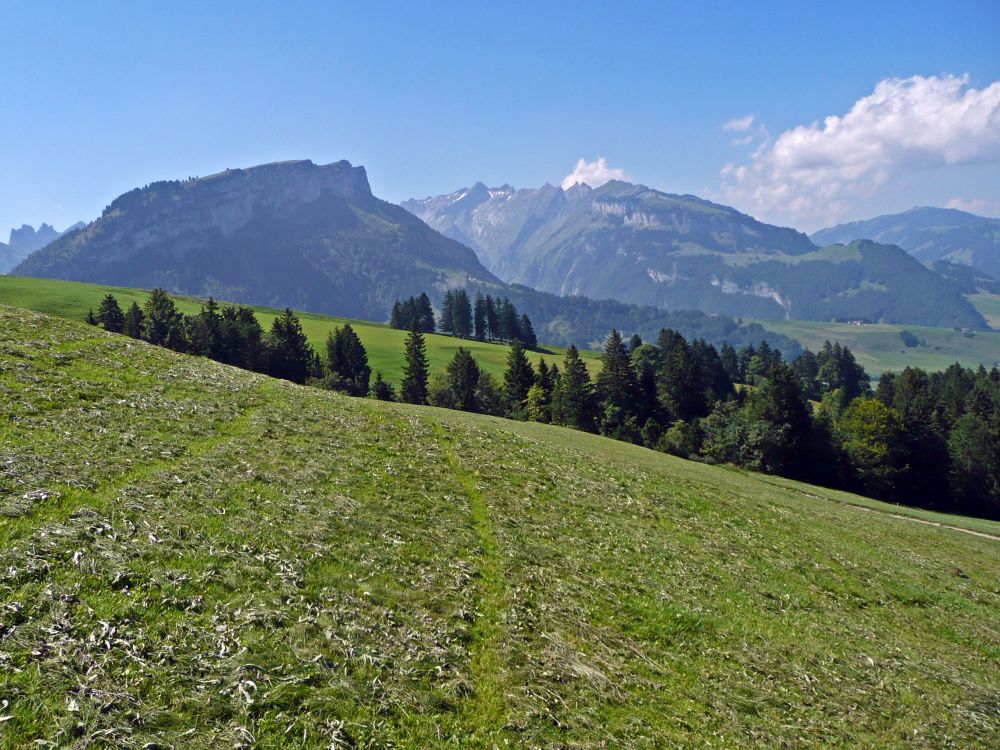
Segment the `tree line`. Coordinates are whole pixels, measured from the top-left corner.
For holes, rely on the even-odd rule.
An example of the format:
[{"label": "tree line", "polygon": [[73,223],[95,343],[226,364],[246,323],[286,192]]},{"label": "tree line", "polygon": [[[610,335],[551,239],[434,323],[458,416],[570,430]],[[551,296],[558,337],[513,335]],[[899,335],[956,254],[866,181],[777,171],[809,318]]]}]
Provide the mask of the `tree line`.
[{"label": "tree line", "polygon": [[124,312],[111,294],[87,320],[114,332],[288,380],[389,401],[396,400],[566,426],[603,435],[691,459],[735,465],[911,505],[1000,518],[1000,369],[967,369],[956,364],[937,374],[914,368],[882,375],[874,392],[868,376],[847,347],[827,342],[817,354],[807,350],[790,362],[764,340],[758,346],[716,348],[700,339],[689,341],[675,331],[663,329],[654,344],[633,336],[627,343],[615,329],[607,336],[597,376],[592,376],[575,346],[569,346],[560,365],[542,360],[534,367],[520,338],[513,337],[501,380],[481,368],[469,350],[461,346],[443,371],[430,373],[424,332],[414,320],[405,340],[403,375],[398,393],[379,371],[373,375],[363,343],[349,324],[329,332],[323,358],[309,345],[297,316],[287,308],[265,333],[249,306],[220,306],[210,299],[196,315],[182,315],[166,292],[158,288],[141,308],[134,303]]},{"label": "tree line", "polygon": [[396,299],[390,314],[390,327],[402,330],[409,330],[415,326],[421,333],[432,333],[436,331],[462,338],[473,338],[481,341],[498,342],[510,342],[517,340],[530,349],[537,349],[538,343],[532,322],[526,314],[518,314],[517,308],[507,297],[499,298],[477,291],[472,301],[466,290],[458,288],[446,291],[443,297],[439,315],[435,318],[429,297],[424,292],[418,297],[411,297],[402,302]]}]

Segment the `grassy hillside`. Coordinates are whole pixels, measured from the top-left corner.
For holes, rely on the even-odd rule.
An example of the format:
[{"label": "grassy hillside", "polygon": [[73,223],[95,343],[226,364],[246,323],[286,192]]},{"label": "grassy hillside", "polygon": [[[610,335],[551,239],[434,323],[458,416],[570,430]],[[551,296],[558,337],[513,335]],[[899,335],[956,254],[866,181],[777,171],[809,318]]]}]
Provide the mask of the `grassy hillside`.
[{"label": "grassy hillside", "polygon": [[992,328],[1000,330],[1000,294],[980,293],[976,294],[968,295],[968,298],[973,305],[986,319]]},{"label": "grassy hillside", "polygon": [[[134,301],[142,305],[148,295],[142,290],[47,279],[7,276],[0,276],[0,303],[20,307],[75,320],[82,320],[89,309],[96,310],[102,297],[108,293],[114,294],[125,310]],[[398,383],[402,375],[405,332],[367,321],[352,320],[308,313],[299,313],[303,328],[313,346],[324,356],[326,336],[336,326],[349,322],[355,328],[367,350],[373,371],[380,369],[388,380]],[[451,359],[460,345],[470,350],[483,368],[500,378],[505,368],[508,346],[458,339],[442,335],[427,335],[428,360],[432,371],[444,367]],[[550,354],[528,354],[535,364],[543,356],[550,362],[561,362],[566,351],[563,347],[545,347]],[[203,301],[191,298],[175,297],[181,311],[188,314],[198,311]],[[277,312],[273,308],[253,307],[266,331]],[[596,373],[600,367],[598,355],[592,352],[581,352],[592,372]]]},{"label": "grassy hillside", "polygon": [[[215,747],[563,747],[988,747],[1000,731],[1000,541],[891,516],[896,508],[782,480],[700,465],[569,430],[341,397],[183,356],[55,318],[0,306],[0,673],[0,746]],[[1000,534],[1000,525],[977,520],[978,530]]]},{"label": "grassy hillside", "polygon": [[[976,332],[972,338],[952,329],[905,325],[875,324],[860,326],[846,324],[796,321],[759,320],[766,329],[792,337],[813,351],[818,351],[826,340],[847,345],[870,374],[876,375],[888,370],[899,371],[909,365],[931,371],[945,369],[956,361],[964,366],[975,368],[981,363],[988,367],[1000,363],[1000,331]],[[905,347],[899,333],[905,330],[911,332],[927,346]]]}]

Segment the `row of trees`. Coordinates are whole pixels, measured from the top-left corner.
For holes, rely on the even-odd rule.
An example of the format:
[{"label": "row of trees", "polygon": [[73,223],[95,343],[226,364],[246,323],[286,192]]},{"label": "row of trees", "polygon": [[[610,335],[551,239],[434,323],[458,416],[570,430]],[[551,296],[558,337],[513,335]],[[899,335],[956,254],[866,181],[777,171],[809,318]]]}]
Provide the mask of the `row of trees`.
[{"label": "row of trees", "polygon": [[515,305],[507,298],[497,298],[477,292],[472,301],[465,289],[451,289],[443,295],[441,310],[436,320],[428,297],[424,292],[418,297],[411,297],[403,302],[396,300],[390,314],[390,327],[402,330],[410,330],[414,328],[423,333],[432,333],[436,330],[462,338],[473,338],[483,341],[511,341],[518,340],[529,349],[537,348],[538,342],[531,320],[526,314],[519,315]]},{"label": "row of trees", "polygon": [[331,331],[323,358],[308,343],[297,316],[285,309],[265,334],[250,307],[219,307],[212,299],[195,315],[182,316],[164,290],[155,290],[142,308],[135,303],[125,312],[109,294],[90,322],[157,344],[301,383],[305,382],[354,395],[423,404],[568,426],[689,458],[732,464],[909,504],[1000,518],[1000,370],[972,370],[955,365],[937,374],[913,368],[883,375],[873,393],[866,373],[847,347],[828,343],[817,353],[806,351],[790,363],[765,342],[737,350],[724,345],[720,350],[700,339],[690,340],[665,328],[653,345],[634,336],[627,344],[615,330],[606,339],[599,372],[593,378],[575,346],[568,349],[560,366],[543,360],[533,367],[519,338],[513,340],[501,380],[482,369],[468,350],[461,346],[444,370],[430,373],[423,331],[414,325],[406,338],[403,375],[399,393],[377,372],[373,375],[363,343],[349,324]]}]

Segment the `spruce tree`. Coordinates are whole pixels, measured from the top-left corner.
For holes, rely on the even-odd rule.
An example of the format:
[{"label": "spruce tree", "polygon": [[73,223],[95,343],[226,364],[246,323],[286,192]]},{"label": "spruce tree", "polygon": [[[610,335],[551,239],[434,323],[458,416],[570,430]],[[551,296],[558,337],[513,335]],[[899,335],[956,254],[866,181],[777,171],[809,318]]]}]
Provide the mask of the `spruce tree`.
[{"label": "spruce tree", "polygon": [[151,292],[143,307],[143,339],[155,345],[166,346],[169,338],[174,345],[169,348],[177,348],[178,340],[183,341],[182,317],[176,308],[175,304],[165,290],[158,287]]},{"label": "spruce tree", "polygon": [[389,326],[394,329],[403,329],[404,326],[402,306],[399,299],[397,298],[394,303],[390,313]]},{"label": "spruce tree", "polygon": [[401,386],[401,397],[404,402],[415,404],[425,404],[427,400],[428,372],[428,367],[425,342],[422,333],[414,326],[408,334],[405,345],[405,361]]},{"label": "spruce tree", "polygon": [[459,347],[453,358],[447,367],[447,377],[453,400],[454,408],[465,411],[476,411],[476,394],[481,374],[481,370],[472,355],[463,347]]},{"label": "spruce tree", "polygon": [[123,324],[123,333],[128,336],[134,339],[138,339],[142,337],[143,321],[144,317],[142,311],[136,302],[133,302],[126,313]]},{"label": "spruce tree", "polygon": [[396,396],[395,391],[391,384],[384,379],[381,371],[376,371],[375,376],[370,389],[370,397],[377,400],[386,401],[396,401]]},{"label": "spruce tree", "polygon": [[472,320],[472,310],[467,293],[464,289],[455,290],[452,300],[452,328],[454,335],[465,338],[471,336],[473,323]]},{"label": "spruce tree", "polygon": [[98,325],[98,321],[92,309],[89,309],[85,317],[85,322],[90,325],[94,326]]},{"label": "spruce tree", "polygon": [[525,347],[532,349],[537,348],[538,344],[537,338],[530,319],[526,314],[522,314],[520,318],[518,326],[521,339]]},{"label": "spruce tree", "polygon": [[587,368],[575,346],[571,345],[566,354],[562,372],[557,379],[552,398],[552,422],[587,431],[593,430],[593,414],[594,404],[593,387]]},{"label": "spruce tree", "polygon": [[498,312],[499,320],[500,338],[506,340],[520,339],[520,333],[516,308],[506,297],[500,302]]},{"label": "spruce tree", "polygon": [[432,305],[429,297],[426,293],[422,292],[416,300],[414,305],[417,318],[417,324],[420,331],[424,333],[434,333],[436,329],[435,318]]},{"label": "spruce tree", "polygon": [[487,323],[486,302],[481,292],[477,291],[475,296],[473,317],[474,319],[474,337],[479,340],[485,340],[487,333]]},{"label": "spruce tree", "polygon": [[510,348],[507,359],[507,367],[504,374],[503,387],[504,406],[508,416],[515,418],[523,418],[525,414],[525,404],[528,391],[535,382],[535,373],[525,354],[524,349],[519,340],[515,339]]},{"label": "spruce tree", "polygon": [[124,325],[124,314],[116,298],[112,294],[108,294],[101,300],[96,318],[98,323],[108,332],[117,333],[122,333]]},{"label": "spruce tree", "polygon": [[307,378],[315,375],[316,355],[309,344],[303,331],[299,319],[289,307],[274,319],[271,330],[267,337],[267,370],[269,375],[303,384]]},{"label": "spruce tree", "polygon": [[331,386],[355,396],[367,396],[371,373],[366,350],[357,334],[349,324],[345,324],[343,328],[337,328],[327,337],[327,367],[331,375]]},{"label": "spruce tree", "polygon": [[442,303],[439,328],[442,333],[450,334],[454,334],[454,290],[447,290],[442,299]]},{"label": "spruce tree", "polygon": [[623,341],[617,330],[613,329],[606,339],[602,360],[602,366],[596,381],[596,393],[601,406],[600,425],[602,433],[628,440],[635,435],[638,429],[635,418],[637,383],[631,361]]},{"label": "spruce tree", "polygon": [[487,295],[485,302],[486,323],[487,337],[491,342],[501,338],[501,333],[499,319],[496,302],[491,295]]}]

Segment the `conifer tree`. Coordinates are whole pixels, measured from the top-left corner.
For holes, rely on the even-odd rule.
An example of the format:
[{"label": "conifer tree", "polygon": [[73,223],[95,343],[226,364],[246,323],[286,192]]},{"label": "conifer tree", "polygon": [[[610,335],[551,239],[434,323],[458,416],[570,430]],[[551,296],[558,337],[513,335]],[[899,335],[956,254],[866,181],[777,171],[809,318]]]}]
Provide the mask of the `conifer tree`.
[{"label": "conifer tree", "polygon": [[472,308],[467,294],[464,289],[459,289],[454,292],[452,300],[452,328],[454,335],[465,338],[471,336],[473,324],[472,317]]},{"label": "conifer tree", "polygon": [[454,334],[454,321],[455,317],[454,310],[454,290],[447,290],[442,299],[442,303],[439,328],[442,333],[450,334]]},{"label": "conifer tree", "polygon": [[98,321],[94,313],[92,308],[87,310],[88,311],[85,317],[85,322],[90,325],[94,326],[98,325]]},{"label": "conifer tree", "polygon": [[498,313],[496,302],[491,295],[487,295],[485,303],[487,338],[492,341],[502,338]]},{"label": "conifer tree", "polygon": [[506,296],[499,304],[498,310],[500,338],[504,340],[510,340],[519,339],[520,335],[517,312],[515,307]]},{"label": "conifer tree", "polygon": [[507,415],[513,418],[525,418],[525,404],[528,391],[535,382],[535,373],[525,354],[524,349],[519,340],[515,339],[510,348],[507,359],[507,367],[504,374],[503,387],[504,404]]},{"label": "conifer tree", "polygon": [[484,297],[480,291],[476,291],[473,316],[474,320],[474,337],[479,340],[484,340],[487,335],[487,323],[486,302]]},{"label": "conifer tree", "polygon": [[[164,289],[158,288],[151,292],[143,307],[143,338],[153,344],[178,349],[178,341],[183,342],[182,316],[178,311],[173,301]],[[173,345],[166,344],[169,338]]]},{"label": "conifer tree", "polygon": [[593,429],[593,409],[594,405],[593,386],[588,371],[575,346],[571,345],[567,351],[562,371],[556,382],[552,399],[552,422],[588,431]]},{"label": "conifer tree", "polygon": [[122,333],[124,325],[124,314],[116,298],[112,294],[108,294],[101,300],[96,318],[98,323],[108,332],[117,333]]},{"label": "conifer tree", "polygon": [[371,373],[366,350],[357,334],[349,324],[345,324],[343,328],[336,328],[327,337],[327,367],[331,375],[330,386],[355,396],[367,396]]},{"label": "conifer tree", "polygon": [[138,339],[142,337],[143,321],[144,317],[142,311],[136,302],[133,302],[125,314],[123,325],[123,333],[128,336],[134,339]]},{"label": "conifer tree", "polygon": [[395,401],[396,397],[395,390],[391,384],[385,380],[381,371],[376,371],[375,375],[370,387],[369,396],[374,399],[384,401]]},{"label": "conifer tree", "polygon": [[403,313],[402,306],[399,299],[397,298],[394,303],[390,313],[389,326],[394,329],[403,329],[404,327]]},{"label": "conifer tree", "polygon": [[414,305],[417,318],[417,324],[421,332],[426,333],[434,333],[436,328],[433,308],[429,297],[426,293],[422,292],[416,300]]},{"label": "conifer tree", "polygon": [[519,321],[518,326],[520,337],[525,347],[533,349],[537,348],[538,344],[537,338],[530,319],[526,314],[522,314]]},{"label": "conifer tree", "polygon": [[274,319],[271,330],[267,337],[267,346],[268,374],[297,383],[304,383],[307,378],[315,375],[317,356],[308,343],[298,318],[290,308],[286,309]]},{"label": "conifer tree", "polygon": [[405,347],[405,361],[401,386],[401,397],[404,402],[415,404],[425,404],[427,400],[428,370],[425,341],[421,332],[414,326],[410,331],[407,337]]},{"label": "conifer tree", "polygon": [[638,432],[635,417],[637,383],[631,361],[623,341],[617,330],[613,329],[606,339],[602,360],[602,366],[596,381],[596,393],[601,406],[600,425],[602,433],[628,439]]},{"label": "conifer tree", "polygon": [[465,411],[476,411],[476,394],[481,374],[481,370],[472,355],[463,347],[459,347],[453,358],[447,367],[447,377],[453,400],[454,408]]}]

